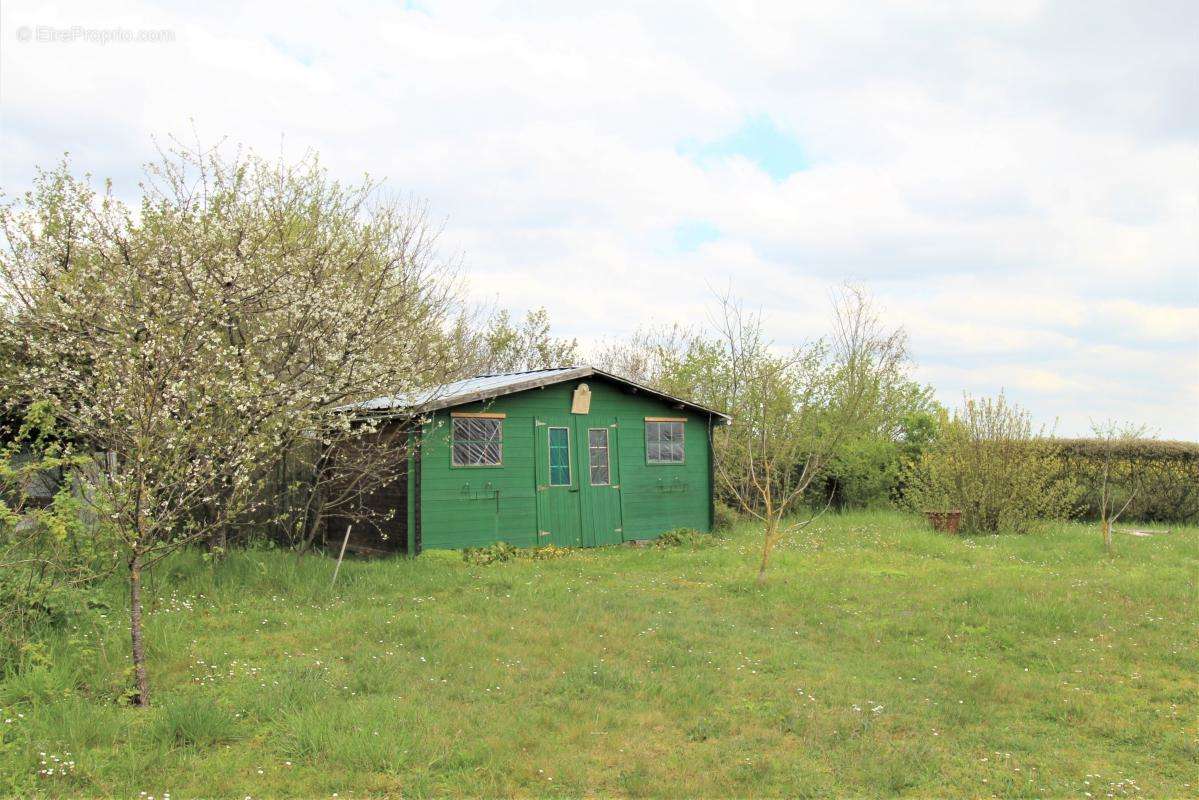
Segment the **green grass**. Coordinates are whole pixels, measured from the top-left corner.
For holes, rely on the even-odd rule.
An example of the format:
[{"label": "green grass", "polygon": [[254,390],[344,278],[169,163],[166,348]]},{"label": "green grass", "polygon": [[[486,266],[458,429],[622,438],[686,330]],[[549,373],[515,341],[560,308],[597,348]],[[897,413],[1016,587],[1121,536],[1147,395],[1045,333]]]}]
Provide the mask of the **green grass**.
[{"label": "green grass", "polygon": [[[547,560],[472,566],[453,553],[345,564],[336,591],[328,590],[332,561],[277,552],[236,553],[215,569],[191,552],[164,564],[152,579],[148,637],[154,707],[143,712],[118,702],[127,684],[121,586],[109,586],[111,609],[49,643],[47,663],[0,684],[0,795],[230,797],[531,796],[805,796],[1193,797],[1198,795],[1196,589],[1199,530],[1147,538],[1119,537],[1116,559],[1107,559],[1096,529],[1062,524],[1031,535],[952,539],[930,533],[915,519],[890,513],[827,517],[779,550],[765,588],[753,583],[758,538],[747,526],[708,546],[599,549]],[[75,763],[64,775],[38,776],[54,757]]]}]

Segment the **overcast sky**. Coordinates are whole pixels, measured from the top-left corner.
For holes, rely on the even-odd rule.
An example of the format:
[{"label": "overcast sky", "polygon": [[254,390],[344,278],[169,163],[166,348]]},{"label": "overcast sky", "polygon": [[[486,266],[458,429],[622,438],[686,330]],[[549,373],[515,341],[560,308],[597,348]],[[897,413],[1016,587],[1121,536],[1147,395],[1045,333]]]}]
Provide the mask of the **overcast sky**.
[{"label": "overcast sky", "polygon": [[[1150,423],[1166,438],[1199,437],[1199,2],[853,2],[545,3],[550,10],[530,14],[523,3],[284,3],[10,2],[0,9],[0,184],[7,194],[27,188],[35,165],[51,165],[67,150],[78,167],[112,179],[129,196],[156,137],[192,132],[291,157],[315,147],[337,175],[385,177],[390,189],[426,198],[434,215],[446,220],[445,249],[462,254],[476,296],[514,309],[546,306],[559,333],[590,341],[626,334],[641,323],[702,321],[714,289],[729,285],[764,316],[781,344],[803,341],[827,328],[830,289],[847,279],[871,289],[888,318],[909,331],[918,374],[945,402],[1002,389],[1064,435],[1085,433],[1090,419],[1118,418]],[[94,41],[112,27],[133,41]]]}]

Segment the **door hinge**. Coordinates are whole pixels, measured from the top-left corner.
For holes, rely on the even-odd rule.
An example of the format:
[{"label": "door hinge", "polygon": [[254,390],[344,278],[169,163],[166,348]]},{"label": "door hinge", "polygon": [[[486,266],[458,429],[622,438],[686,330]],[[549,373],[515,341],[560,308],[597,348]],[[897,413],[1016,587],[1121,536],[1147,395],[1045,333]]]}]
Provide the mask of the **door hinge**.
[{"label": "door hinge", "polygon": [[620,484],[613,484],[612,483],[611,488],[619,490],[620,488]]},{"label": "door hinge", "polygon": [[551,535],[551,532],[547,531],[539,531],[538,535],[540,536],[538,537],[546,537]]}]

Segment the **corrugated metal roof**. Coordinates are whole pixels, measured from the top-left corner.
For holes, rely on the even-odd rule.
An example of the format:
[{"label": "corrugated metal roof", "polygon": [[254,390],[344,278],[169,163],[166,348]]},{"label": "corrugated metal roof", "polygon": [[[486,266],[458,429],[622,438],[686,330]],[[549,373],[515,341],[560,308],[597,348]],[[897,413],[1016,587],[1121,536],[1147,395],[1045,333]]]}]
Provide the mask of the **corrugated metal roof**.
[{"label": "corrugated metal roof", "polygon": [[342,407],[338,409],[371,412],[412,412],[437,410],[493,398],[568,380],[585,378],[595,375],[644,391],[661,399],[729,420],[728,415],[670,395],[620,376],[587,366],[576,366],[503,374],[479,376],[449,383],[434,389],[403,395],[385,396]]},{"label": "corrugated metal roof", "polygon": [[434,389],[409,394],[380,397],[344,407],[370,411],[405,409],[416,409],[434,402],[438,408],[470,401],[458,400],[458,398],[496,392],[496,396],[509,393],[508,387],[574,370],[574,366],[560,368],[514,373],[478,376],[449,383]]}]

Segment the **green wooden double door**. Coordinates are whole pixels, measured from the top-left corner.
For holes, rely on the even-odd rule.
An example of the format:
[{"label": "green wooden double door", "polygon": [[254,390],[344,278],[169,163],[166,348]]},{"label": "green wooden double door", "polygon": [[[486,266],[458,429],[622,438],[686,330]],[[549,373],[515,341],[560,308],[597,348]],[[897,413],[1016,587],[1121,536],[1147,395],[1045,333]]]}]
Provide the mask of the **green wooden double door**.
[{"label": "green wooden double door", "polygon": [[539,543],[561,546],[593,546],[623,542],[620,483],[619,484],[616,420],[566,414],[540,416],[535,424],[537,508]]}]

